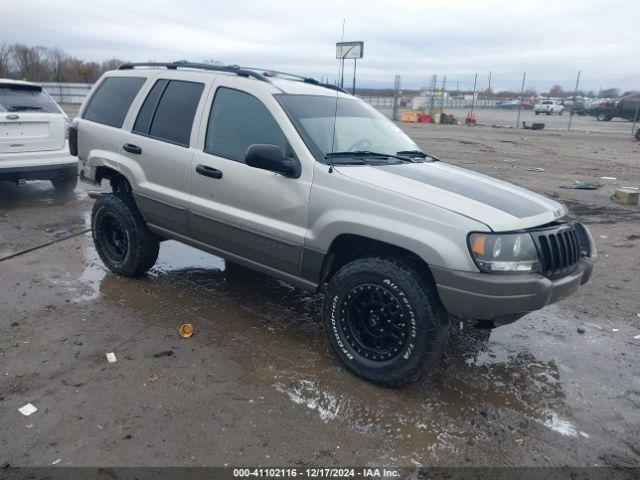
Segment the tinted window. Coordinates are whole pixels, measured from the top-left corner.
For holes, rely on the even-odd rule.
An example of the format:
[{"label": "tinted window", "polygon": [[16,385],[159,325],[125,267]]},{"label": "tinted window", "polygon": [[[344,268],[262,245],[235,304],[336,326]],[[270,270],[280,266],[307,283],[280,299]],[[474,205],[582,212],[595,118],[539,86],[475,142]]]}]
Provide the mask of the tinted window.
[{"label": "tinted window", "polygon": [[0,111],[5,112],[29,112],[52,113],[62,113],[60,109],[53,99],[42,90],[42,88],[35,86],[27,86],[23,87],[19,86],[0,85]]},{"label": "tinted window", "polygon": [[133,131],[137,133],[148,134],[149,132],[152,119],[161,96],[168,82],[167,80],[158,80],[148,94],[139,112],[134,126]]},{"label": "tinted window", "polygon": [[166,86],[155,111],[148,134],[152,137],[188,147],[196,110],[205,84],[171,80]]},{"label": "tinted window", "polygon": [[205,144],[205,151],[217,155],[238,161],[243,161],[247,148],[253,144],[272,144],[280,146],[286,153],[288,149],[287,140],[273,117],[261,101],[247,93],[225,88],[219,88],[216,93],[209,119]]},{"label": "tinted window", "polygon": [[121,128],[128,110],[138,92],[146,80],[144,77],[109,77],[104,80],[92,97],[84,112],[83,118],[100,123]]}]

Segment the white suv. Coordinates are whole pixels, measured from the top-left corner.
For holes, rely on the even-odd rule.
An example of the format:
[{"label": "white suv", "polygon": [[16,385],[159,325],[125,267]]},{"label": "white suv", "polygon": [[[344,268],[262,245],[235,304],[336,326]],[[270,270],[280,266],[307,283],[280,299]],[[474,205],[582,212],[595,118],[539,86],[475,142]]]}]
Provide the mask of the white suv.
[{"label": "white suv", "polygon": [[50,180],[57,191],[72,191],[77,185],[78,160],[70,155],[66,139],[68,128],[68,118],[54,100],[38,85],[29,82],[0,79],[0,181],[8,181],[19,183],[29,180]]},{"label": "white suv", "polygon": [[536,115],[543,113],[550,115],[556,113],[559,115],[563,115],[564,107],[560,102],[553,100],[544,100],[534,106],[534,111]]}]

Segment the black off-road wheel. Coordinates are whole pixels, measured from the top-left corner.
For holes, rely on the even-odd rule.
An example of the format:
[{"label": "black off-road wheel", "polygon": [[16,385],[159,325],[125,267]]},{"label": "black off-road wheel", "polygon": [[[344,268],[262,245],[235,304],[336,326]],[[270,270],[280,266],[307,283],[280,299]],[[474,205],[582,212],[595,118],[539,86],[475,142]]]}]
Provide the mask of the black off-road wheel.
[{"label": "black off-road wheel", "polygon": [[56,191],[61,192],[69,192],[74,191],[77,186],[77,176],[69,176],[65,177],[55,177],[50,180],[52,184]]},{"label": "black off-road wheel", "polygon": [[159,238],[150,232],[132,197],[114,194],[101,194],[95,202],[92,213],[92,233],[97,252],[107,268],[113,272],[128,277],[140,276],[149,270],[156,262],[159,250]]},{"label": "black off-road wheel", "polygon": [[432,280],[403,261],[389,258],[370,257],[355,260],[342,267],[330,281],[324,301],[323,314],[329,342],[333,350],[349,370],[363,379],[382,386],[395,387],[418,380],[422,372],[440,360],[448,338],[448,328],[445,311],[440,303]]}]

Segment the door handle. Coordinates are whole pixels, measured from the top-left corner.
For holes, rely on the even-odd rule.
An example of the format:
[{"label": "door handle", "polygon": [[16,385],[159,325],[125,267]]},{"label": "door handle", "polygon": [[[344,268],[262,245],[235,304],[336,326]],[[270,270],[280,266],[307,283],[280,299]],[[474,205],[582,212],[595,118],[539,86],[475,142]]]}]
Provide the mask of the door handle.
[{"label": "door handle", "polygon": [[138,155],[142,153],[142,149],[138,146],[129,143],[125,143],[122,148],[126,151],[130,153]]},{"label": "door handle", "polygon": [[212,178],[217,179],[221,179],[223,176],[223,172],[219,170],[199,163],[196,167],[196,172],[201,175]]}]

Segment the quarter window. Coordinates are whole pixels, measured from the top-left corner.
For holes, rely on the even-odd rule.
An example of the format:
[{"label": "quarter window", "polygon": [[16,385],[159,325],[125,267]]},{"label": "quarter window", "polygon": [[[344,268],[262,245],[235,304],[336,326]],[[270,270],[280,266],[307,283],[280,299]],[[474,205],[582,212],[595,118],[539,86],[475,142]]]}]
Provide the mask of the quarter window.
[{"label": "quarter window", "polygon": [[205,85],[200,83],[172,80],[158,80],[147,96],[141,108],[133,128],[133,132],[183,146],[189,146],[190,137],[196,111]]},{"label": "quarter window", "polygon": [[88,120],[118,128],[122,127],[126,115],[135,97],[142,86],[146,82],[146,77],[109,77],[102,82],[91,98],[82,117]]},{"label": "quarter window", "polygon": [[271,114],[263,103],[252,95],[236,90],[220,87],[216,93],[210,114],[205,143],[205,152],[240,162],[244,162],[245,153],[251,144],[271,144],[280,146],[287,155],[291,155],[292,153],[284,134]]}]

